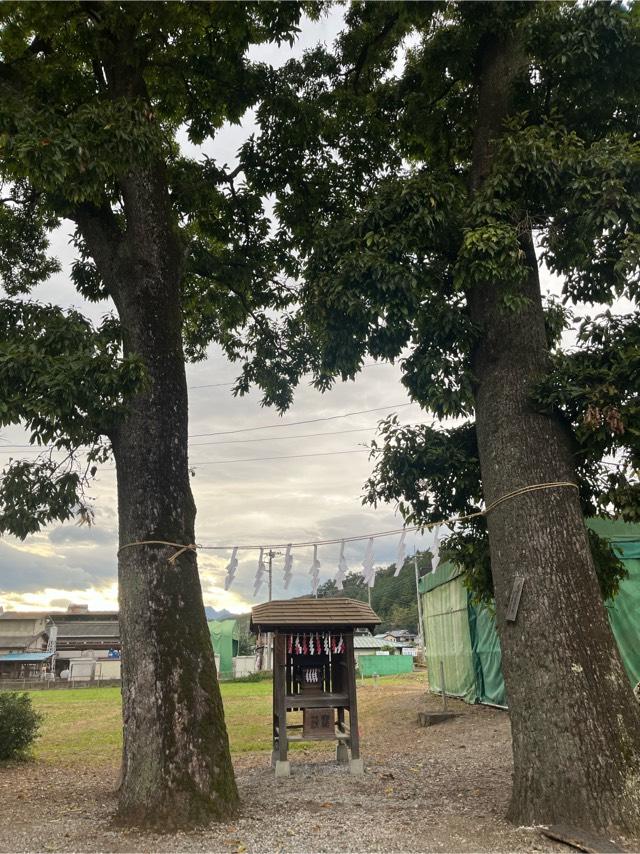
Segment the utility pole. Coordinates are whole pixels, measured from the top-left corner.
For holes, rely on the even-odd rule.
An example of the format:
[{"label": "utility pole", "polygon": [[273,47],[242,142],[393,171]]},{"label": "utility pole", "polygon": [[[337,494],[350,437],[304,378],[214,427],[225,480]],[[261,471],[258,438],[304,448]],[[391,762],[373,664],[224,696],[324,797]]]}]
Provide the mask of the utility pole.
[{"label": "utility pole", "polygon": [[416,590],[419,623],[419,641],[422,648],[424,651],[424,628],[423,621],[422,606],[419,589],[419,576],[417,556],[417,551],[414,555],[414,563]]},{"label": "utility pole", "polygon": [[[268,563],[268,602],[272,601],[272,597],[273,585],[272,581],[273,575],[273,558],[282,554],[281,552],[270,549],[267,553]],[[267,670],[272,670],[272,644],[273,642],[272,633],[267,633],[266,648]]]}]

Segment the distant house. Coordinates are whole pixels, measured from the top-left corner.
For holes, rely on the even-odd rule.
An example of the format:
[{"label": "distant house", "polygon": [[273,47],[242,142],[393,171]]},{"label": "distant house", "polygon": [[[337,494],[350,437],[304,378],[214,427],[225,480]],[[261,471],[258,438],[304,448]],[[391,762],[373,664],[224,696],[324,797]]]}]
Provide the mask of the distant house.
[{"label": "distant house", "polygon": [[4,612],[0,615],[0,678],[38,678],[42,672],[46,670],[52,655],[47,652],[49,618],[47,614],[39,612],[34,613]]},{"label": "distant house", "polygon": [[[71,606],[66,613],[51,614],[51,623],[56,635],[55,643],[56,653],[55,671],[57,676],[64,670],[70,670],[70,678],[88,679],[95,678],[120,678],[120,638],[118,612],[91,612]],[[115,663],[105,667],[101,664],[92,665],[91,662],[101,663],[107,661]]]},{"label": "distant house", "polygon": [[405,629],[400,629],[396,630],[391,630],[383,635],[383,639],[389,642],[399,644],[404,646],[409,645],[414,643],[417,637],[416,633]]},{"label": "distant house", "polygon": [[375,637],[383,643],[383,648],[388,651],[392,654],[401,654],[402,650],[406,645],[398,642],[387,640],[385,635],[378,635]]},{"label": "distant house", "polygon": [[29,613],[7,612],[0,614],[0,653],[34,652],[46,650],[47,642],[47,631],[48,615],[44,613]]},{"label": "distant house", "polygon": [[357,666],[360,656],[365,655],[374,655],[380,651],[388,650],[388,645],[384,640],[374,636],[369,633],[354,633],[354,653]]},{"label": "distant house", "polygon": [[58,676],[67,670],[71,679],[120,679],[120,638],[117,612],[90,612],[87,606],[70,605],[67,612],[0,612],[0,678],[30,679],[54,675]]}]

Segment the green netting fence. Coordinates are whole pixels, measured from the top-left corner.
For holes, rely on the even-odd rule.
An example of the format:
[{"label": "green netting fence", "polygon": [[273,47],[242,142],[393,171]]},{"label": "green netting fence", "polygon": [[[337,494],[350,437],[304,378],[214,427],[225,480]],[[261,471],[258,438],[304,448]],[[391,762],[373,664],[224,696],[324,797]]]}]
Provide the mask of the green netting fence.
[{"label": "green netting fence", "polygon": [[358,662],[360,673],[363,677],[392,675],[413,672],[413,655],[398,655],[381,656],[373,655],[362,655],[358,657]]},{"label": "green netting fence", "polygon": [[233,678],[233,658],[238,655],[239,634],[236,620],[232,619],[220,621],[209,621],[208,626],[212,644],[215,654],[219,656],[218,679],[229,679]]},{"label": "green netting fence", "polygon": [[[459,568],[449,563],[442,563],[435,572],[420,579],[420,592],[422,597],[425,635],[425,654],[431,691],[441,692],[440,661],[443,665],[446,693],[472,703],[485,703],[506,706],[505,688],[501,667],[501,651],[492,610],[474,605],[466,588]],[[602,537],[606,537],[622,559],[629,573],[614,600],[605,603],[613,633],[618,645],[624,666],[633,686],[640,681],[640,526],[613,520],[592,519],[587,524]]]}]

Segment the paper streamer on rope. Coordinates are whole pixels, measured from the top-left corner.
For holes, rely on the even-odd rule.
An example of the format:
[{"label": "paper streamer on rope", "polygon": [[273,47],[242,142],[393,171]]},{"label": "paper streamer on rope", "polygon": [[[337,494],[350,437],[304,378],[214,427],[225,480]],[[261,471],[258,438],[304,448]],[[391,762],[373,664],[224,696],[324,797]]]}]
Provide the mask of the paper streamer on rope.
[{"label": "paper streamer on rope", "polygon": [[440,560],[439,550],[440,538],[440,527],[439,525],[435,527],[435,533],[434,540],[432,548],[433,555],[432,562],[432,573],[435,573],[438,567]]},{"label": "paper streamer on rope", "polygon": [[[232,546],[188,544],[162,540],[141,540],[121,545],[118,551],[119,556],[126,548],[155,546],[170,547],[176,550],[167,559],[168,566],[173,566],[179,557],[189,551],[196,552],[201,549],[224,551],[232,550],[232,558],[228,566],[224,584],[226,590],[232,584],[237,566],[237,556],[233,567],[233,558],[239,550],[251,550],[259,548],[260,553],[255,581],[254,598],[262,585],[266,570],[263,558],[265,546],[252,545]],[[571,481],[553,481],[522,486],[501,496],[480,510],[471,513],[434,522],[427,527],[435,529],[433,547],[432,572],[436,573],[440,562],[440,526],[451,528],[453,524],[481,517],[485,517],[503,503],[539,490],[562,488],[578,489],[578,485]],[[375,568],[373,564],[373,539],[402,533],[398,549],[399,556],[401,546],[404,558],[404,536],[407,531],[421,531],[419,526],[379,532],[369,537],[362,572],[370,589],[375,583]],[[343,547],[346,541],[359,542],[366,538],[357,536],[334,540],[322,540],[315,542],[300,542],[287,544],[287,558],[285,569],[285,590],[291,578],[291,549],[314,546],[314,565],[317,561],[317,549],[319,545],[330,545],[340,542]],[[313,574],[313,591],[317,594],[318,572]],[[395,575],[403,562],[398,558]],[[271,545],[267,548],[273,549],[280,546]]]},{"label": "paper streamer on rope", "polygon": [[362,574],[369,587],[373,587],[375,582],[375,578],[374,557],[373,553],[374,547],[374,539],[372,536],[368,541],[364,558],[362,563],[363,569]]},{"label": "paper streamer on rope", "polygon": [[312,593],[315,595],[317,591],[319,578],[320,562],[318,559],[318,549],[317,545],[314,545],[313,550],[313,561],[310,568],[309,572],[312,577]]},{"label": "paper streamer on rope", "polygon": [[258,564],[254,584],[254,597],[256,596],[260,589],[262,585],[264,576],[266,569],[265,564],[263,558],[264,552],[264,548],[260,546]]},{"label": "paper streamer on rope", "polygon": [[[563,488],[580,489],[574,481],[553,481],[522,486],[504,494],[480,510],[467,514],[440,520],[426,527],[436,527],[436,536],[434,544],[435,556],[433,571],[439,566],[439,526],[451,527],[455,523],[465,522],[480,517],[485,517],[503,503],[539,490]],[[265,569],[262,558],[265,547],[254,545],[242,545],[237,547],[229,545],[205,545],[192,543],[188,544],[162,540],[140,540],[121,545],[118,551],[118,556],[126,549],[136,547],[157,546],[170,547],[176,550],[166,559],[169,565],[175,564],[179,557],[189,551],[196,552],[202,550],[228,551],[233,549],[248,550],[260,549],[260,557],[256,581],[260,586]],[[332,539],[320,540],[316,542],[298,542],[289,544],[288,549],[324,545],[330,545],[342,542],[360,542],[366,537],[354,536],[340,540]],[[369,537],[368,551],[374,538],[384,537],[408,531],[422,531],[420,525],[411,527],[379,532]],[[281,548],[282,544],[271,544],[268,549]],[[366,570],[366,575],[375,575],[375,570],[370,571]]]},{"label": "paper streamer on rope", "polygon": [[338,590],[343,590],[343,583],[346,575],[348,571],[348,567],[344,553],[345,549],[345,541],[342,539],[340,550],[338,568],[335,578],[335,582]]},{"label": "paper streamer on rope", "polygon": [[396,568],[394,573],[394,577],[398,576],[404,564],[406,549],[405,545],[406,531],[403,531],[400,540],[398,544],[395,563]]},{"label": "paper streamer on rope", "polygon": [[284,584],[284,589],[287,590],[292,577],[292,567],[293,563],[292,546],[291,544],[288,544],[286,548],[284,560],[284,574],[283,578]]},{"label": "paper streamer on rope", "polygon": [[238,561],[237,556],[238,548],[237,546],[233,548],[229,563],[226,568],[226,572],[227,574],[224,580],[224,589],[228,590],[233,582],[238,568]]}]

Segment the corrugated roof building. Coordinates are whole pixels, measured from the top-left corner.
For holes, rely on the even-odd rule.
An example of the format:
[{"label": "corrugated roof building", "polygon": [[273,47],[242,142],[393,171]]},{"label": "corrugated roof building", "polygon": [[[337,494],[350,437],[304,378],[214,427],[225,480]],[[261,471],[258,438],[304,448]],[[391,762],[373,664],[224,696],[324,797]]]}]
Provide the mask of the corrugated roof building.
[{"label": "corrugated roof building", "polygon": [[121,645],[117,612],[107,611],[90,612],[86,608],[71,604],[67,612],[0,612],[0,676],[16,678],[31,677],[50,667],[52,655],[36,660],[33,655],[55,652],[55,670],[58,675],[75,659],[103,660],[119,658]]}]

